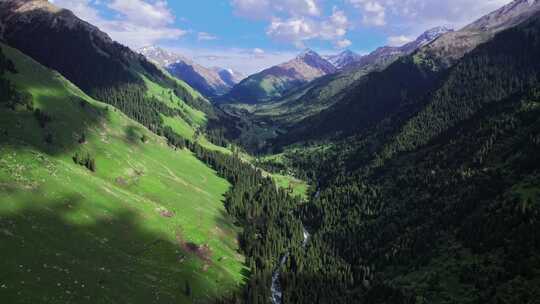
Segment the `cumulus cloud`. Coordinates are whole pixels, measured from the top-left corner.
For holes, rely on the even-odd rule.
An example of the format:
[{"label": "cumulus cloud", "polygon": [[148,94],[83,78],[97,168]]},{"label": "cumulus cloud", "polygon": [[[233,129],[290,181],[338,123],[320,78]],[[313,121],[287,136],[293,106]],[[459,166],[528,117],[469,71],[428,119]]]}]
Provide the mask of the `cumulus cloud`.
[{"label": "cumulus cloud", "polygon": [[217,38],[217,36],[211,34],[206,32],[199,32],[197,36],[197,39],[200,41],[207,41],[216,40]]},{"label": "cumulus cloud", "polygon": [[383,1],[371,0],[348,0],[349,3],[356,8],[361,10],[363,17],[362,16],[364,25],[382,26],[386,24],[386,8],[379,2]]},{"label": "cumulus cloud", "polygon": [[360,12],[364,25],[377,26],[388,26],[395,30],[396,28],[418,32],[435,26],[444,25],[459,28],[479,17],[492,11],[510,2],[512,0],[438,0],[436,1],[430,0],[345,0]]},{"label": "cumulus cloud", "polygon": [[335,44],[336,48],[341,49],[347,48],[348,47],[352,45],[352,43],[351,41],[347,39],[342,39],[344,40],[339,40],[335,42]]},{"label": "cumulus cloud", "polygon": [[231,3],[237,15],[251,19],[271,20],[277,14],[290,14],[296,16],[319,16],[321,13],[321,9],[318,0],[232,0]]},{"label": "cumulus cloud", "polygon": [[95,25],[107,33],[115,40],[135,48],[156,43],[163,40],[172,40],[177,39],[187,33],[186,31],[176,28],[172,25],[175,19],[174,15],[168,7],[167,2],[163,0],[159,0],[151,2],[140,0],[113,0],[107,3],[106,7],[116,14],[114,18],[106,18],[97,10],[96,5],[103,4],[98,0],[49,0],[56,5],[73,11],[78,17]]},{"label": "cumulus cloud", "polygon": [[345,40],[351,44],[349,40],[344,39],[349,26],[348,18],[344,12],[334,7],[330,16],[324,16],[322,10],[319,0],[231,0],[231,3],[237,15],[251,19],[266,20],[270,22],[265,33],[274,40],[293,44],[299,48],[305,47],[305,42],[314,39],[329,41],[333,43],[337,46],[346,44]]},{"label": "cumulus cloud", "polygon": [[304,47],[304,41],[312,39],[317,36],[315,28],[316,24],[310,20],[309,20],[302,17],[298,18],[291,18],[287,20],[283,20],[276,18],[272,21],[267,30],[267,35],[278,41],[287,42],[291,42],[295,44],[298,48]]},{"label": "cumulus cloud", "polygon": [[267,29],[267,35],[273,39],[279,41],[293,43],[296,47],[301,48],[305,47],[305,41],[316,39],[333,42],[337,45],[338,41],[342,41],[347,32],[349,24],[348,18],[343,11],[334,8],[332,16],[316,20],[306,17],[294,17],[284,20],[277,18],[273,19]]}]

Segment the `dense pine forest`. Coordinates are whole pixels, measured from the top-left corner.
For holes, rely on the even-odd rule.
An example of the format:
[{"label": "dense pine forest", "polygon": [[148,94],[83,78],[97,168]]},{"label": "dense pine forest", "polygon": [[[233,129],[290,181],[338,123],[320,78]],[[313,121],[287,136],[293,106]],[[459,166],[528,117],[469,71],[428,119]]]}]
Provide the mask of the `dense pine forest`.
[{"label": "dense pine forest", "polygon": [[[498,35],[494,40],[480,47],[442,75],[432,91],[422,98],[412,99],[405,98],[397,105],[380,107],[387,119],[378,123],[376,111],[365,114],[366,107],[357,111],[374,121],[358,120],[362,125],[355,126],[364,136],[348,137],[329,148],[288,154],[289,164],[311,176],[317,176],[321,186],[321,193],[302,208],[303,220],[316,232],[306,251],[295,252],[289,264],[289,277],[284,278],[288,300],[295,303],[343,303],[535,303],[538,298],[538,236],[538,160],[539,107],[538,62],[540,19],[534,20]],[[401,68],[411,59],[405,58],[380,74]],[[415,83],[406,84],[412,93],[418,88]]]}]

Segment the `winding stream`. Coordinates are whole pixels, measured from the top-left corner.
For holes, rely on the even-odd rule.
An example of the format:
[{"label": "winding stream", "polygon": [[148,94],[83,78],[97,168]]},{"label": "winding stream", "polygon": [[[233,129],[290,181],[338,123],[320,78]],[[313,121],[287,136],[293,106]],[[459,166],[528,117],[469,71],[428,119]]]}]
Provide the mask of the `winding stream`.
[{"label": "winding stream", "polygon": [[[281,258],[280,264],[274,272],[272,276],[271,293],[271,299],[273,304],[282,304],[283,293],[280,281],[280,270],[282,266],[286,263],[289,256],[289,251]],[[310,236],[309,232],[303,226],[303,235],[304,239],[302,245],[304,249],[309,240]]]},{"label": "winding stream", "polygon": [[[280,281],[280,270],[282,266],[286,263],[290,253],[288,251],[281,259],[279,265],[273,273],[272,275],[271,290],[271,298],[272,304],[282,304],[283,300],[283,294],[282,287]],[[304,239],[302,244],[302,248],[305,248],[311,236],[309,232],[302,225]],[[320,195],[320,189],[317,189],[316,193],[314,198],[318,198]]]}]

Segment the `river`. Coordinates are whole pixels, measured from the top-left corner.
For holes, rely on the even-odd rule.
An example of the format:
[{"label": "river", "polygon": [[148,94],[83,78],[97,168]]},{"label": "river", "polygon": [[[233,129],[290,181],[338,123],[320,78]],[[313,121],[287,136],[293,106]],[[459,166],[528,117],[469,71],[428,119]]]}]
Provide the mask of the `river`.
[{"label": "river", "polygon": [[[283,300],[283,294],[281,285],[280,280],[280,270],[282,266],[286,263],[289,256],[289,251],[281,259],[280,264],[274,272],[272,276],[271,293],[271,299],[273,304],[282,304]],[[303,235],[304,239],[302,245],[304,249],[307,244],[310,237],[310,233],[303,226]]]},{"label": "river", "polygon": [[[280,281],[280,272],[281,268],[287,261],[290,253],[288,251],[281,259],[279,265],[273,273],[272,275],[271,290],[271,296],[272,304],[283,304],[283,294],[282,287]],[[311,236],[309,232],[302,225],[304,239],[302,245],[303,248],[305,248]],[[320,188],[318,188],[314,197],[316,200],[320,195]]]}]

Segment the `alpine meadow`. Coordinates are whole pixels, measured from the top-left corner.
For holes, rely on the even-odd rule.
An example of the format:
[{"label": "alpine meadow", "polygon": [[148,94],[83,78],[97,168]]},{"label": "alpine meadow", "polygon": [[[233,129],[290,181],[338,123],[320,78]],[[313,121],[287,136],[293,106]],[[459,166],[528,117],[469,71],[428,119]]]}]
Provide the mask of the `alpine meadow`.
[{"label": "alpine meadow", "polygon": [[422,0],[397,2],[389,0],[207,0],[193,1],[147,0],[0,0],[0,304],[64,303],[174,304],[354,304],[540,304],[540,0]]}]

